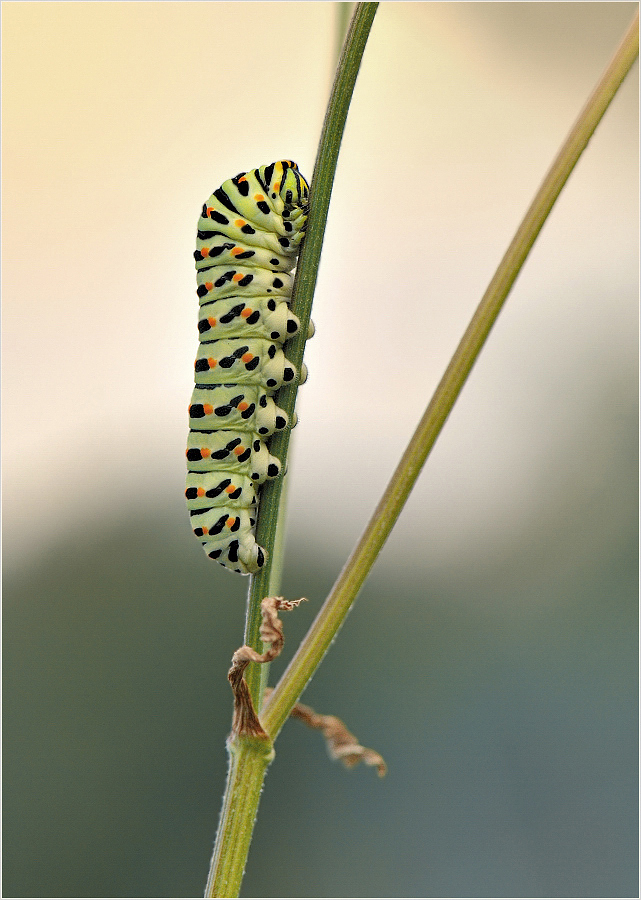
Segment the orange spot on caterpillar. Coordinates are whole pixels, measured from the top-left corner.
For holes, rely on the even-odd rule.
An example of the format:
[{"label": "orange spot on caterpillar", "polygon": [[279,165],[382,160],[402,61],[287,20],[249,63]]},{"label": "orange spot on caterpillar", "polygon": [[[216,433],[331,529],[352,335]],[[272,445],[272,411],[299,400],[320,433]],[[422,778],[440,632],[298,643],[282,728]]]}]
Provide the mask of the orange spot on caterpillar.
[{"label": "orange spot on caterpillar", "polygon": [[201,497],[205,495],[205,491],[204,488],[200,487],[197,490],[197,496],[200,497]]},{"label": "orange spot on caterpillar", "polygon": [[234,454],[238,456],[242,455],[245,451],[245,448],[241,446],[237,446],[234,450]]},{"label": "orange spot on caterpillar", "polygon": [[201,456],[201,457],[206,458],[210,456],[212,451],[208,448],[200,448]]},{"label": "orange spot on caterpillar", "polygon": [[241,358],[242,362],[247,363],[251,361],[254,357],[253,353],[247,352]]},{"label": "orange spot on caterpillar", "polygon": [[216,327],[217,323],[217,321],[215,318],[211,317],[207,320],[211,328]]},{"label": "orange spot on caterpillar", "polygon": [[207,207],[206,210],[208,218],[211,212],[214,208],[215,207]]},{"label": "orange spot on caterpillar", "polygon": [[217,364],[217,360],[216,360],[212,358],[208,358],[207,363],[208,361],[209,368],[211,369],[215,368]]},{"label": "orange spot on caterpillar", "polygon": [[249,308],[246,308],[242,310],[240,314],[242,318],[247,318],[252,314],[253,310]]},{"label": "orange spot on caterpillar", "polygon": [[203,257],[208,257],[210,252],[208,247],[201,247],[200,252]]},{"label": "orange spot on caterpillar", "polygon": [[232,484],[225,488],[225,492],[229,494],[233,493],[236,489],[236,486]]},{"label": "orange spot on caterpillar", "polygon": [[205,527],[202,528],[202,533],[203,535],[207,535],[209,533],[209,529]]},{"label": "orange spot on caterpillar", "polygon": [[229,528],[230,528],[235,524],[236,520],[236,519],[231,517],[227,519],[225,525]]},{"label": "orange spot on caterpillar", "polygon": [[265,196],[260,193],[254,195],[254,200],[258,202],[262,202],[265,201]]},{"label": "orange spot on caterpillar", "polygon": [[237,246],[230,251],[232,256],[237,256],[242,253],[244,252],[244,248]]},{"label": "orange spot on caterpillar", "polygon": [[244,411],[249,408],[249,404],[244,401],[243,401],[239,403],[238,407],[239,411],[243,412]]},{"label": "orange spot on caterpillar", "polygon": [[211,415],[213,412],[213,406],[209,404],[203,404],[203,409],[206,415]]},{"label": "orange spot on caterpillar", "polygon": [[276,182],[273,187],[275,192],[279,192],[280,190],[281,185],[280,181],[278,182]]},{"label": "orange spot on caterpillar", "polygon": [[213,287],[213,283],[211,282],[205,282],[205,286],[207,290],[207,291],[211,291]]},{"label": "orange spot on caterpillar", "polygon": [[245,276],[241,273],[237,273],[233,276],[232,280],[235,282],[238,282],[242,280]]},{"label": "orange spot on caterpillar", "polygon": [[242,176],[238,178],[238,182],[244,182],[247,180],[245,176]]},{"label": "orange spot on caterpillar", "polygon": [[234,225],[238,228],[241,228],[246,225],[246,221],[242,219],[238,219],[234,221]]}]

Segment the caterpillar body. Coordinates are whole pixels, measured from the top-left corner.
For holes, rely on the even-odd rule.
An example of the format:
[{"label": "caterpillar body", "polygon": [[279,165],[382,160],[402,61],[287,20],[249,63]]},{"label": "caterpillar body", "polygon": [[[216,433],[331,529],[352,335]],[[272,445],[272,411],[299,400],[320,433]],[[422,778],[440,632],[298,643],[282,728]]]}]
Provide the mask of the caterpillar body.
[{"label": "caterpillar body", "polygon": [[[299,374],[283,353],[283,344],[297,333],[301,324],[289,308],[295,267],[307,220],[309,187],[293,161],[281,160],[227,180],[205,202],[199,221],[195,257],[197,274],[199,350],[195,363],[195,385],[189,408],[186,497],[194,533],[200,539],[207,555],[238,574],[256,573],[266,562],[266,552],[255,540],[255,526],[261,484],[281,473],[281,460],[271,455],[266,442],[273,433],[288,427],[288,417],[272,398],[281,385],[294,382]],[[304,382],[307,373],[303,363],[299,381]],[[311,322],[308,337],[314,333]]]}]

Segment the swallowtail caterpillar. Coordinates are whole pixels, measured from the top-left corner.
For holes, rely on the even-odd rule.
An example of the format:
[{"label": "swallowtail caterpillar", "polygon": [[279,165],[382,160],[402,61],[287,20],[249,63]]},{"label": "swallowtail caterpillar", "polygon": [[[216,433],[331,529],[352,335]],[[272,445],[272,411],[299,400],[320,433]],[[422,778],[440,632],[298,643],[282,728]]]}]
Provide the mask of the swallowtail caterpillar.
[{"label": "swallowtail caterpillar", "polygon": [[[270,454],[267,443],[272,434],[289,426],[287,414],[274,403],[273,396],[282,385],[294,382],[299,375],[282,348],[298,331],[301,323],[289,308],[295,267],[307,220],[309,187],[293,161],[281,160],[227,180],[205,202],[198,224],[196,263],[199,306],[199,348],[195,366],[195,385],[189,408],[186,497],[193,530],[208,556],[241,575],[255,573],[266,563],[266,552],[254,539],[261,484],[281,473],[281,461]],[[307,377],[303,364],[300,383]],[[311,323],[308,338],[314,333]]]}]

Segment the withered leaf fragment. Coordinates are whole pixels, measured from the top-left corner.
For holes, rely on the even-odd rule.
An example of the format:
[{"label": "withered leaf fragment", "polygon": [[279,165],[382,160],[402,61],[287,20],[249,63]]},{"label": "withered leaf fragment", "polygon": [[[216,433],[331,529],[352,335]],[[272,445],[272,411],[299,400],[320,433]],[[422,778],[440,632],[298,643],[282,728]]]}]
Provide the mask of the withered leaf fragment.
[{"label": "withered leaf fragment", "polygon": [[262,727],[254,708],[244,676],[244,672],[250,662],[267,663],[276,658],[282,650],[284,643],[283,625],[277,614],[277,610],[292,610],[307,598],[289,601],[281,597],[268,597],[261,600],[262,620],[260,628],[260,636],[263,642],[271,645],[262,655],[245,644],[234,653],[231,667],[228,673],[228,678],[234,694],[234,711],[232,725],[232,736],[248,736],[268,739],[268,736]]},{"label": "withered leaf fragment", "polygon": [[[262,655],[245,644],[234,653],[228,676],[234,695],[234,712],[231,736],[247,736],[270,740],[262,727],[254,708],[244,676],[244,672],[250,662],[267,663],[276,658],[282,650],[284,643],[283,625],[277,614],[278,610],[292,610],[306,599],[288,601],[281,597],[267,597],[261,601],[262,619],[260,634],[262,641],[270,645]],[[293,708],[290,715],[303,721],[308,727],[322,731],[330,757],[343,763],[349,769],[361,762],[376,768],[380,778],[386,774],[387,768],[383,758],[374,750],[363,747],[337,716],[317,714],[311,707],[298,703]],[[271,690],[265,692],[266,698]]]},{"label": "withered leaf fragment", "polygon": [[291,711],[290,716],[301,719],[308,727],[321,730],[325,738],[329,755],[333,759],[341,761],[348,769],[363,761],[367,766],[376,766],[379,777],[383,777],[387,772],[387,767],[382,757],[374,750],[361,746],[356,738],[346,727],[342,720],[335,716],[317,714],[312,708],[298,702]]}]

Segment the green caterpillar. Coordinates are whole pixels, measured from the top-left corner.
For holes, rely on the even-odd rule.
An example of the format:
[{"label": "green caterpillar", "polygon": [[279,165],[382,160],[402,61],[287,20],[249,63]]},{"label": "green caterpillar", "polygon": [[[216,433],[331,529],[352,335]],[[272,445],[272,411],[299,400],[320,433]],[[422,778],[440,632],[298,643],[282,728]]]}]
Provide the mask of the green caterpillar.
[{"label": "green caterpillar", "polygon": [[[289,309],[294,270],[307,221],[309,189],[295,162],[282,160],[230,178],[208,198],[199,220],[195,255],[199,302],[199,349],[195,365],[195,385],[189,408],[186,497],[194,533],[200,539],[207,555],[238,574],[256,573],[266,562],[266,552],[254,539],[260,484],[281,474],[281,461],[270,454],[265,441],[275,432],[288,427],[288,418],[271,397],[282,385],[294,382],[299,374],[283,353],[282,345],[299,331],[300,321]],[[307,373],[303,365],[299,381],[304,382]],[[308,338],[314,333],[311,323]]]}]

